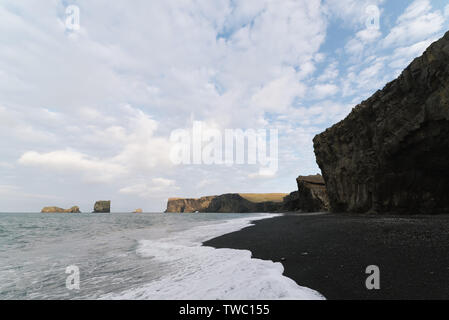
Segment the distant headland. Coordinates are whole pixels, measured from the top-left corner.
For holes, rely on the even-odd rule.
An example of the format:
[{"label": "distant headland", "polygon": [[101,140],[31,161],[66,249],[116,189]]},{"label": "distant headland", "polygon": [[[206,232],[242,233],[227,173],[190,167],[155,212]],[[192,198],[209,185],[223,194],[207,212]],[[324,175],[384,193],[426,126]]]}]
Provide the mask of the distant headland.
[{"label": "distant headland", "polygon": [[271,193],[263,194],[251,193],[253,194],[243,193],[227,194],[197,198],[171,198],[168,200],[166,213],[192,213],[196,212],[217,213],[233,213],[284,212],[307,212],[328,211],[328,202],[323,177],[320,175],[313,176],[301,176],[297,178],[298,191],[295,191],[289,194],[285,193]]}]

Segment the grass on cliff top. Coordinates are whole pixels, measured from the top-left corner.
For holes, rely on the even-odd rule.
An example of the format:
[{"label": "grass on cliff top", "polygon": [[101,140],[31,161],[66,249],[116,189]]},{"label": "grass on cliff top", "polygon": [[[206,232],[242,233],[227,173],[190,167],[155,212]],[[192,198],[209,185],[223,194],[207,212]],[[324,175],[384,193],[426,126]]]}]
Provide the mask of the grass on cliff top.
[{"label": "grass on cliff top", "polygon": [[285,193],[279,193],[259,194],[251,194],[253,193],[244,194],[240,193],[239,195],[245,199],[252,202],[256,203],[267,202],[282,202],[284,197],[285,197],[289,194]]},{"label": "grass on cliff top", "polygon": [[[240,196],[245,199],[249,201],[254,203],[271,202],[279,203],[283,201],[284,197],[285,197],[290,194],[286,193],[268,193],[264,194],[252,193],[239,193]],[[168,199],[169,201],[184,200],[198,200],[200,199],[190,198],[186,198],[174,197]],[[199,198],[202,199],[210,197],[217,197],[215,196],[209,196],[205,197]]]}]

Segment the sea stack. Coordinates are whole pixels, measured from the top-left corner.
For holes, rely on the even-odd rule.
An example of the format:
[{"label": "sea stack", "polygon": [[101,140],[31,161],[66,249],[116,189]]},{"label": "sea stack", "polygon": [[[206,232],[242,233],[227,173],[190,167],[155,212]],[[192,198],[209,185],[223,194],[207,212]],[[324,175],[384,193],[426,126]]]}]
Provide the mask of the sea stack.
[{"label": "sea stack", "polygon": [[449,31],[444,37],[431,45],[421,57],[415,59],[402,73],[397,79],[389,83],[370,98],[354,108],[347,118],[314,138],[314,146],[316,157],[323,174],[332,211],[337,212],[430,214],[449,213],[449,198],[447,194],[449,185]]},{"label": "sea stack", "polygon": [[94,206],[94,213],[110,213],[110,211],[111,201],[109,200],[107,201],[97,201]]},{"label": "sea stack", "polygon": [[54,207],[44,207],[41,211],[41,213],[81,213],[79,207],[77,206],[73,206],[73,207],[69,209],[65,209],[53,206]]}]

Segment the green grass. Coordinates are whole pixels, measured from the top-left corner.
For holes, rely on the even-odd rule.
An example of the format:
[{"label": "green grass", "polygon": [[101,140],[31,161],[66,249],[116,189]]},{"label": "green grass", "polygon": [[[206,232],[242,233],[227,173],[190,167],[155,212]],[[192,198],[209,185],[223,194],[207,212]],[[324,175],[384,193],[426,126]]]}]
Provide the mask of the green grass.
[{"label": "green grass", "polygon": [[256,203],[267,202],[278,202],[276,203],[282,202],[284,197],[288,195],[287,193],[274,193],[260,194],[250,193],[244,194],[240,193],[239,195],[245,199],[252,202]]}]

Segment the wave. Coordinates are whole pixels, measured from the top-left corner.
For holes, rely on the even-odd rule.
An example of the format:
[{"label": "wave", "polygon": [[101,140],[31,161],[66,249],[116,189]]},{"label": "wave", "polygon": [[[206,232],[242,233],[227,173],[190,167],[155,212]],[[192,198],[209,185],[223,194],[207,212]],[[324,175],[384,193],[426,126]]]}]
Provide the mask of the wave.
[{"label": "wave", "polygon": [[251,252],[246,250],[220,249],[203,246],[203,242],[228,233],[237,231],[252,225],[252,221],[274,217],[279,215],[265,214],[256,216],[233,219],[221,223],[198,226],[173,234],[163,239],[153,240],[140,240],[137,252],[142,258],[151,258],[160,263],[162,269],[157,279],[139,287],[130,289],[123,292],[104,295],[101,299],[134,299],[187,300],[260,300],[282,299],[299,300],[318,300],[325,299],[322,295],[311,289],[299,286],[294,280],[283,276],[284,269],[282,264],[253,258]]}]

